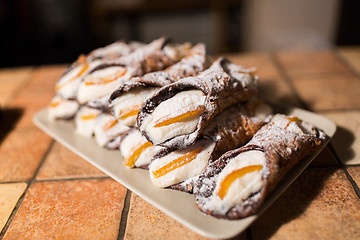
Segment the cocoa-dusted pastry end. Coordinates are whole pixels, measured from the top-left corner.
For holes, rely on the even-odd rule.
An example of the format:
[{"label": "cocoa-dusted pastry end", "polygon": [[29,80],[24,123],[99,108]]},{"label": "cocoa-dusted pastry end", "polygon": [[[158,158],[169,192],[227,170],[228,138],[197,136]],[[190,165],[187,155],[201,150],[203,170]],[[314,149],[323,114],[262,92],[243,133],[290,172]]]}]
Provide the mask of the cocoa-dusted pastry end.
[{"label": "cocoa-dusted pastry end", "polygon": [[196,182],[194,192],[196,203],[200,210],[206,213],[217,217],[229,219],[237,219],[246,217],[253,214],[257,211],[268,195],[277,185],[287,172],[300,161],[316,152],[324,144],[327,137],[322,131],[296,117],[291,117],[277,113],[270,122],[262,127],[254,136],[251,141],[244,146],[226,153],[207,167]]}]

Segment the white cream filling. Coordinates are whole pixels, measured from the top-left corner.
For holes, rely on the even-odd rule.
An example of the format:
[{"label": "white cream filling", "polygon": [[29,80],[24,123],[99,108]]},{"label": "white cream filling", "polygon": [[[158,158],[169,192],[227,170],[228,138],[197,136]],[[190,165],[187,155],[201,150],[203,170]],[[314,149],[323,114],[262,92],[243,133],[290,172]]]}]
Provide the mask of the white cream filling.
[{"label": "white cream filling", "polygon": [[76,76],[82,71],[83,65],[84,64],[81,64],[73,69],[71,70],[60,78],[56,85],[57,85],[57,93],[66,99],[75,99],[77,94],[78,89],[81,83],[84,76],[97,66],[100,65],[101,61],[94,61],[89,63],[89,67],[79,76]]},{"label": "white cream filling", "polygon": [[48,117],[50,120],[61,119],[69,118],[75,115],[79,107],[79,105],[76,101],[63,99],[59,96],[55,96],[51,101],[50,105],[48,108]]},{"label": "white cream filling", "polygon": [[[121,142],[120,147],[120,151],[124,159],[129,158],[134,151],[139,147],[148,142],[141,134],[138,130],[134,129],[129,134],[125,136]],[[148,147],[142,151],[135,163],[135,166],[138,167],[145,165],[150,164],[151,161],[153,156],[160,151],[160,150],[164,148],[159,146],[155,146],[151,145],[153,146]]]},{"label": "white cream filling", "polygon": [[189,90],[187,91],[179,92],[171,98],[165,101],[160,103],[155,109],[153,113],[147,116],[143,121],[142,125],[140,126],[140,130],[146,132],[147,134],[155,145],[163,142],[176,136],[192,133],[194,130],[195,132],[198,122],[199,117],[192,117],[185,121],[181,121],[174,123],[161,127],[154,127],[154,126],[158,120],[165,116],[176,117],[179,113],[183,113],[191,107],[204,106],[205,96],[202,91],[198,90]]},{"label": "white cream filling", "polygon": [[[135,106],[140,106],[158,90],[160,88],[154,87],[148,88],[140,87],[125,93],[120,96],[112,101],[110,105],[110,106],[113,110],[114,115],[117,117],[121,114],[119,113],[125,112],[131,108]],[[136,126],[137,113],[136,115],[127,117],[128,118],[122,119],[118,119],[120,122],[127,126]]]},{"label": "white cream filling", "polygon": [[284,129],[288,131],[296,133],[300,135],[309,134],[315,134],[316,132],[315,127],[308,123],[303,121],[296,117],[283,115],[284,114],[276,114],[271,120],[275,125]]},{"label": "white cream filling", "polygon": [[[134,73],[133,69],[129,68],[125,69],[124,67],[118,66],[109,67],[95,71],[92,73],[88,74],[80,84],[77,95],[77,99],[81,104],[107,96],[111,94],[115,90],[122,84],[126,81],[133,77]],[[114,81],[107,82],[102,82],[101,78],[102,79],[108,80],[117,79]],[[120,77],[115,76],[124,72],[122,71],[126,71],[124,75]],[[90,84],[94,82],[96,84]]]},{"label": "white cream filling", "polygon": [[[170,186],[184,181],[192,177],[199,175],[204,169],[208,164],[209,159],[213,150],[215,146],[215,142],[211,142],[206,140],[202,140],[185,149],[175,151],[161,158],[153,160],[149,167],[150,178],[153,184],[158,187],[162,188]],[[166,174],[162,176],[157,178],[154,176],[154,172],[165,165],[170,163],[176,159],[184,155],[197,149],[202,147],[202,151],[197,155],[195,159],[188,163],[171,171]]]},{"label": "white cream filling", "polygon": [[91,136],[93,135],[97,116],[101,113],[101,111],[97,109],[82,106],[78,112],[75,117],[75,124],[76,128],[75,132],[78,134],[90,137]]},{"label": "white cream filling", "polygon": [[[241,153],[231,160],[218,176],[215,189],[212,196],[209,200],[204,206],[205,209],[210,210],[214,210],[220,214],[224,214],[231,208],[237,204],[239,204],[248,198],[252,194],[257,192],[263,187],[262,172],[264,169],[266,162],[265,154],[260,151],[250,151]],[[218,195],[220,184],[224,178],[230,174],[235,170],[243,168],[252,165],[262,165],[263,169],[259,171],[255,171],[248,173],[241,177],[235,180],[230,186],[227,193],[222,200]]]},{"label": "white cream filling", "polygon": [[[126,132],[129,128],[126,126],[118,122],[116,120],[111,114],[102,114],[100,115],[99,115],[96,121],[94,130],[95,138],[98,144],[102,147],[103,147],[108,143],[113,140],[120,135]],[[105,130],[105,126],[114,121],[115,121],[117,122],[111,127]]]}]

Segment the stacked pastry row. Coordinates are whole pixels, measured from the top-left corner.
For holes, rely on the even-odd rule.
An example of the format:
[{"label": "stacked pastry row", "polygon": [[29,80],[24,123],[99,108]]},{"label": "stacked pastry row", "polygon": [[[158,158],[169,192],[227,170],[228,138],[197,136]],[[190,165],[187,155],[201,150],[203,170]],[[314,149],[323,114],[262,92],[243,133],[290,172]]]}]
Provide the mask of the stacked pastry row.
[{"label": "stacked pastry row", "polygon": [[236,219],[255,213],[269,193],[283,177],[289,169],[303,159],[315,153],[325,142],[326,136],[322,131],[294,116],[287,116],[273,113],[271,107],[256,97],[258,79],[254,69],[248,69],[232,63],[223,57],[211,62],[208,58],[203,44],[192,46],[188,44],[171,44],[164,37],[147,44],[118,42],[80,57],[59,80],[56,86],[57,94],[49,106],[49,118],[54,119],[75,119],[76,133],[94,137],[100,146],[113,149],[120,149],[126,167],[148,169],[151,180],[156,187],[174,189],[194,194],[196,204],[202,212],[218,217]]}]

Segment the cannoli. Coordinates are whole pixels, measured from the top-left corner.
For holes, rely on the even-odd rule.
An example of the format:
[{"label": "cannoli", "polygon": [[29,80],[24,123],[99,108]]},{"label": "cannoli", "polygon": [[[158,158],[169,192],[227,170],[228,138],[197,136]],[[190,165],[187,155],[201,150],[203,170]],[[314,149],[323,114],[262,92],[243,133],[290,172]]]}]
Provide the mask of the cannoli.
[{"label": "cannoli", "polygon": [[170,44],[168,39],[164,37],[155,40],[148,44],[143,46],[136,50],[132,53],[128,55],[122,57],[116,62],[127,66],[131,66],[137,70],[136,76],[141,76],[145,74],[145,73],[162,70],[169,66],[173,65],[177,62],[187,54],[191,47],[191,43],[186,43],[178,45],[176,44]]},{"label": "cannoli", "polygon": [[123,136],[120,142],[120,151],[124,159],[123,164],[128,167],[132,168],[134,167],[147,169],[153,157],[160,152],[164,150],[164,148],[160,146],[154,146],[144,138],[141,134],[138,129],[132,128],[128,133]]},{"label": "cannoli", "polygon": [[302,121],[298,118],[277,114],[272,118],[270,122],[262,127],[246,145],[238,149],[229,151],[208,166],[195,183],[194,192],[196,203],[200,210],[206,213],[217,217],[229,219],[237,219],[249,216],[257,211],[267,196],[284,176],[288,171],[292,167],[305,158],[313,154],[324,144],[327,137],[322,131],[309,124]]},{"label": "cannoli", "polygon": [[101,60],[87,61],[86,56],[81,54],[79,57],[70,67],[60,78],[56,84],[55,88],[57,95],[59,95],[63,98],[68,99],[75,100],[78,88],[84,76],[88,73],[103,62]]},{"label": "cannoli", "polygon": [[97,118],[95,123],[94,132],[96,142],[102,147],[110,149],[118,149],[120,143],[121,137],[121,135],[126,133],[129,129],[128,127],[118,122],[111,114],[107,113],[101,113]]},{"label": "cannoli", "polygon": [[[94,101],[98,104],[103,102],[98,99],[108,99],[111,94],[114,90],[128,81],[133,77],[138,76],[151,71],[160,70],[179,61],[184,51],[183,46],[167,44],[167,40],[164,38],[160,38],[147,45],[145,45],[130,54],[110,62],[108,61],[95,68],[85,76],[79,86],[77,94],[77,100],[82,104],[89,102],[90,105],[94,105]],[[107,107],[108,102],[104,101],[105,106],[101,107]],[[174,51],[165,50],[170,48]]]},{"label": "cannoli", "polygon": [[81,135],[87,136],[90,137],[94,135],[94,130],[96,122],[97,117],[102,113],[102,111],[98,109],[92,108],[85,106],[81,106],[75,117],[75,132]]},{"label": "cannoli", "polygon": [[219,64],[222,70],[212,69],[205,70],[200,76],[184,78],[172,84],[163,87],[144,103],[138,115],[137,122],[139,129],[146,138],[155,145],[160,145],[171,148],[183,148],[193,144],[205,128],[209,125],[213,118],[227,108],[234,104],[245,101],[255,94],[257,90],[257,78],[253,73],[242,67],[231,63],[225,59],[220,59]]},{"label": "cannoli", "polygon": [[106,60],[116,59],[122,56],[128,55],[129,54],[133,52],[137,49],[143,46],[144,46],[144,44],[139,42],[131,42],[127,44],[127,43],[121,41],[117,41],[104,47],[96,49],[92,51],[87,55],[87,59],[88,61],[92,61],[100,59],[108,59]]},{"label": "cannoli", "polygon": [[272,112],[271,107],[259,100],[254,100],[244,104],[237,104],[229,108],[214,118],[213,122],[206,128],[200,138],[192,145],[186,148],[174,151],[167,154],[157,156],[150,164],[149,169],[151,181],[158,187],[169,187],[173,189],[189,192],[193,191],[193,184],[197,177],[205,168],[208,164],[219,157],[227,151],[243,145],[250,140],[257,130],[269,120]]},{"label": "cannoli", "polygon": [[194,46],[182,60],[175,64],[169,67],[163,71],[153,72],[146,74],[142,77],[137,77],[130,80],[129,82],[122,85],[110,96],[109,103],[113,113],[118,119],[121,122],[128,126],[135,126],[137,114],[142,104],[157,91],[162,87],[178,80],[178,79],[190,76],[194,76],[205,69],[207,64],[206,57],[205,47],[202,43]]},{"label": "cannoli", "polygon": [[55,96],[51,101],[49,106],[48,107],[48,118],[51,120],[55,120],[59,119],[68,120],[72,119],[75,115],[79,108],[79,105],[77,101],[64,99],[59,96]]}]

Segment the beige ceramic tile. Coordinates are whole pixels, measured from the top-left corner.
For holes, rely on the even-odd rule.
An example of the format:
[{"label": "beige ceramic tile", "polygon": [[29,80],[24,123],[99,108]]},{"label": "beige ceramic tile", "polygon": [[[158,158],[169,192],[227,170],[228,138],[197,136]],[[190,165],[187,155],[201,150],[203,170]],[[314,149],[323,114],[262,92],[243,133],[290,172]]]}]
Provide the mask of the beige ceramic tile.
[{"label": "beige ceramic tile", "polygon": [[276,66],[273,62],[272,58],[270,54],[262,53],[251,53],[247,54],[230,54],[224,55],[234,63],[242,65],[246,67],[256,67],[259,78],[259,91],[258,96],[263,99],[273,102],[280,102],[299,107],[300,103],[289,85],[281,75]]},{"label": "beige ceramic tile", "polygon": [[262,99],[269,101],[273,103],[277,103],[289,105],[289,106],[302,107],[302,106],[298,98],[289,85],[283,78],[268,78],[266,79],[262,79],[260,80],[258,96]]},{"label": "beige ceramic tile", "polygon": [[18,127],[26,127],[33,126],[32,119],[35,113],[41,109],[47,106],[55,93],[54,88],[57,80],[65,70],[64,66],[48,66],[44,67],[39,67],[35,69],[32,75],[31,81],[23,88],[18,92],[15,98],[11,101],[10,107],[15,108],[20,108],[24,109],[23,115],[19,121],[16,125]]},{"label": "beige ceramic tile", "polygon": [[40,130],[34,127],[32,128],[14,130],[5,138],[0,147],[0,163],[1,167],[0,176],[0,182],[19,181],[23,181],[31,179],[34,176],[35,172],[49,147],[52,140],[51,138]]},{"label": "beige ceramic tile", "polygon": [[57,142],[55,142],[48,156],[45,161],[42,165],[36,177],[37,180],[53,179],[70,178],[92,177],[107,176],[106,174],[96,168],[92,165]]},{"label": "beige ceramic tile", "polygon": [[332,145],[340,159],[344,164],[360,164],[360,110],[356,111],[344,111],[340,112],[324,113],[323,115],[334,121],[337,125],[337,130],[331,142]]},{"label": "beige ceramic tile", "polygon": [[247,54],[241,53],[243,54],[229,54],[223,55],[226,57],[230,60],[235,63],[243,66],[249,68],[255,67],[257,70],[257,74],[259,75],[260,79],[275,78],[280,78],[280,73],[274,63],[270,54],[262,53],[245,53]]},{"label": "beige ceramic tile", "polygon": [[58,181],[52,182],[37,182],[32,184],[27,192],[23,201],[16,215],[4,236],[4,240],[15,239],[102,239],[117,239],[123,203],[127,190],[123,186],[111,179],[103,179],[101,180]]},{"label": "beige ceramic tile", "polygon": [[360,239],[360,201],[342,170],[332,168],[322,169],[310,169],[305,171],[290,187],[252,226],[252,234],[254,240],[261,239],[335,239]]},{"label": "beige ceramic tile", "polygon": [[15,68],[1,69],[0,72],[0,107],[6,106],[11,100],[14,95],[14,92],[21,88],[22,87],[27,83],[31,76],[32,71],[33,67],[21,67],[19,68]]},{"label": "beige ceramic tile", "polygon": [[291,51],[278,53],[277,56],[281,64],[289,75],[291,77],[298,75],[304,75],[324,73],[345,72],[349,71],[349,68],[340,60],[336,56],[330,49],[325,51],[321,51],[303,52],[305,51],[293,52]]},{"label": "beige ceramic tile", "polygon": [[359,74],[360,74],[360,47],[358,46],[356,47],[342,47],[338,49],[338,50],[340,54],[349,65]]},{"label": "beige ceramic tile", "polygon": [[6,184],[0,184],[0,233],[3,228],[8,220],[19,199],[22,195],[26,189],[27,185],[26,183],[10,183]]},{"label": "beige ceramic tile", "polygon": [[325,74],[303,76],[299,76],[292,78],[295,87],[300,96],[308,105],[312,109],[317,111],[322,110],[352,109],[356,108],[360,108],[360,79],[353,74],[344,72],[343,73]]},{"label": "beige ceramic tile", "polygon": [[201,236],[195,233],[168,216],[132,192],[130,208],[128,216],[126,229],[124,239],[128,240],[141,239],[155,239],[160,240],[177,239],[181,240],[188,239],[208,239]]}]

